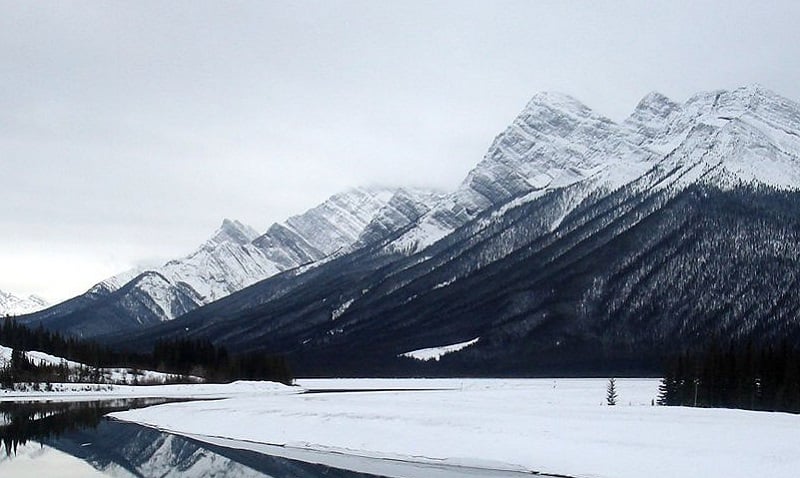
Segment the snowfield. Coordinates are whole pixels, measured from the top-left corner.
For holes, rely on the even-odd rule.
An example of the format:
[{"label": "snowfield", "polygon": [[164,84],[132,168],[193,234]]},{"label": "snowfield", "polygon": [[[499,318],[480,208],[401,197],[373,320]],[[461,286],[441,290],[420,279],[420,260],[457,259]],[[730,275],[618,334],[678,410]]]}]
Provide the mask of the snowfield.
[{"label": "snowfield", "polygon": [[796,477],[800,466],[800,416],[780,413],[650,406],[657,393],[658,379],[617,379],[618,406],[605,406],[606,379],[456,380],[303,380],[298,383],[307,389],[358,390],[344,393],[291,394],[278,387],[277,392],[255,391],[220,401],[170,404],[112,414],[117,419],[135,422],[213,442],[222,439],[239,440],[244,448],[256,444],[278,445],[284,450],[315,451],[319,461],[344,455],[475,467],[496,470],[524,470],[588,478],[733,477]]}]

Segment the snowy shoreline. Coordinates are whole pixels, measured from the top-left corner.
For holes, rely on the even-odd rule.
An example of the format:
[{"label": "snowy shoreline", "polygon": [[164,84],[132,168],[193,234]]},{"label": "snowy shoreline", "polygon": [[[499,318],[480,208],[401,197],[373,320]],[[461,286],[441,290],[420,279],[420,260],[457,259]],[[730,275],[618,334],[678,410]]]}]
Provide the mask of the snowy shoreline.
[{"label": "snowy shoreline", "polygon": [[[794,477],[800,466],[797,444],[800,440],[800,417],[792,414],[650,406],[656,394],[658,379],[618,379],[619,406],[604,406],[605,379],[439,380],[300,380],[300,385],[309,389],[383,389],[379,392],[324,393],[245,396],[211,402],[170,404],[111,414],[116,419],[133,422],[202,440],[233,440],[257,446],[270,445],[287,450],[318,452],[318,456],[347,456],[494,469],[503,469],[580,477],[649,478],[695,476],[728,478],[742,476]],[[426,388],[422,391],[393,391],[389,389]]]},{"label": "snowy shoreline", "polygon": [[785,413],[651,406],[657,392],[658,379],[617,379],[618,405],[614,407],[604,405],[606,379],[301,379],[295,387],[265,382],[237,382],[222,385],[206,384],[147,386],[114,386],[111,391],[87,392],[76,389],[67,393],[0,392],[0,401],[23,400],[95,400],[138,397],[215,398],[220,400],[173,403],[109,414],[111,418],[143,425],[208,443],[359,471],[408,478],[463,476],[517,476],[521,473],[536,473],[584,478],[665,478],[679,476],[701,476],[708,478],[765,476],[793,478],[800,466],[800,416]]},{"label": "snowy shoreline", "polygon": [[302,387],[288,386],[271,382],[236,381],[228,384],[180,384],[158,385],[120,385],[104,384],[60,383],[52,384],[54,391],[34,391],[0,390],[0,402],[9,401],[74,401],[137,398],[149,398],[222,399],[263,394],[277,395],[303,393]]}]

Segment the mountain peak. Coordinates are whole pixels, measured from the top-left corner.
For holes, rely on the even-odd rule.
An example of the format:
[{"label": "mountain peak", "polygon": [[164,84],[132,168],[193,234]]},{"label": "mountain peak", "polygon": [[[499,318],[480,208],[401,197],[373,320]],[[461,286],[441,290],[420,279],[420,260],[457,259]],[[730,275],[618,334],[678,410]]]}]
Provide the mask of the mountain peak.
[{"label": "mountain peak", "polygon": [[309,245],[326,256],[356,243],[362,232],[388,203],[396,193],[398,188],[374,187],[366,187],[352,188],[332,196],[317,206],[301,214],[288,218],[283,225],[293,233],[300,237]]},{"label": "mountain peak", "polygon": [[658,111],[669,111],[679,109],[680,105],[665,95],[657,91],[651,91],[643,97],[637,105],[636,110],[648,109]]},{"label": "mountain peak", "polygon": [[669,121],[682,111],[682,106],[659,92],[653,91],[643,97],[639,102],[629,117],[623,122],[624,126],[641,134],[648,138],[656,137],[661,132],[667,129]]},{"label": "mountain peak", "polygon": [[249,243],[257,237],[258,233],[252,228],[236,220],[232,220],[226,218],[210,240],[210,242],[217,244],[227,242],[241,245]]},{"label": "mountain peak", "polygon": [[565,93],[550,91],[544,91],[536,94],[530,99],[526,106],[525,111],[535,111],[545,109],[569,112],[581,116],[586,116],[590,115],[592,110],[587,106],[575,98]]},{"label": "mountain peak", "polygon": [[789,99],[758,83],[755,83],[735,89],[729,93],[732,97],[737,98],[739,102],[753,110],[765,105],[774,109],[786,109],[794,110],[792,115],[796,121],[796,110],[800,109],[800,105],[796,102]]},{"label": "mountain peak", "polygon": [[711,114],[728,114],[732,115],[757,108],[760,104],[787,103],[793,103],[760,84],[755,83],[730,90],[723,89],[701,92],[694,95],[685,103],[684,108],[696,110],[700,113]]},{"label": "mountain peak", "polygon": [[779,97],[776,93],[759,83],[752,83],[735,89],[734,92],[740,92],[746,96]]}]

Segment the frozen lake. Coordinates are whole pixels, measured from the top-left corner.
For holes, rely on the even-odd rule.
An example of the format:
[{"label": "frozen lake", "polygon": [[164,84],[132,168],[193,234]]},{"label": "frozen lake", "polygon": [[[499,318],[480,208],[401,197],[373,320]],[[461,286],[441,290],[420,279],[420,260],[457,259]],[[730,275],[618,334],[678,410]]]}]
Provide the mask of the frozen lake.
[{"label": "frozen lake", "polygon": [[[590,379],[367,379],[299,380],[300,388],[260,382],[239,382],[235,384],[120,388],[88,395],[185,397],[209,400],[163,404],[110,414],[117,421],[102,421],[90,432],[84,429],[17,442],[17,454],[9,454],[0,465],[0,475],[15,467],[11,476],[24,476],[16,469],[33,455],[53,455],[49,450],[72,450],[70,457],[95,469],[112,470],[114,476],[379,476],[403,478],[510,477],[534,474],[590,478],[671,478],[677,476],[724,478],[762,476],[795,478],[800,467],[800,416],[784,413],[655,406],[658,379],[617,379],[618,404],[612,408],[605,403],[607,379]],[[87,399],[85,392],[78,390],[58,398]],[[3,394],[0,401],[19,400],[19,395]],[[87,459],[80,453],[98,452]],[[56,439],[70,439],[60,446]]]},{"label": "frozen lake", "polygon": [[189,436],[172,434],[154,428],[107,418],[106,413],[176,402],[175,399],[138,399],[126,399],[79,401],[0,401],[0,444],[0,476],[39,478],[43,476],[76,477],[132,477],[139,476],[150,477],[210,477],[337,478],[395,477],[402,478],[450,478],[465,477],[520,478],[529,474],[499,470],[490,473],[486,469],[364,457],[356,457],[310,450],[288,451],[282,447],[222,438],[205,436],[200,440]]}]

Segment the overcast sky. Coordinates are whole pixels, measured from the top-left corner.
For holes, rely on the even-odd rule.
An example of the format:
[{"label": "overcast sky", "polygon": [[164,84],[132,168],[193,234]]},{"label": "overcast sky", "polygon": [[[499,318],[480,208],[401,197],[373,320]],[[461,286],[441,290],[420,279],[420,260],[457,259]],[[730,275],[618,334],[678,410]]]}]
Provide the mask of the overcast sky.
[{"label": "overcast sky", "polygon": [[225,217],[238,219],[263,231],[272,223],[308,209],[338,191],[357,185],[413,185],[452,190],[481,158],[487,147],[538,90],[567,92],[614,120],[623,120],[642,96],[654,89],[683,102],[694,92],[759,83],[797,101],[800,97],[800,2],[666,1],[386,2],[240,2],[160,1],[53,2],[0,1],[0,289],[19,294],[37,293],[54,302],[78,294],[103,278],[138,264],[152,264],[188,253],[207,238]]}]

